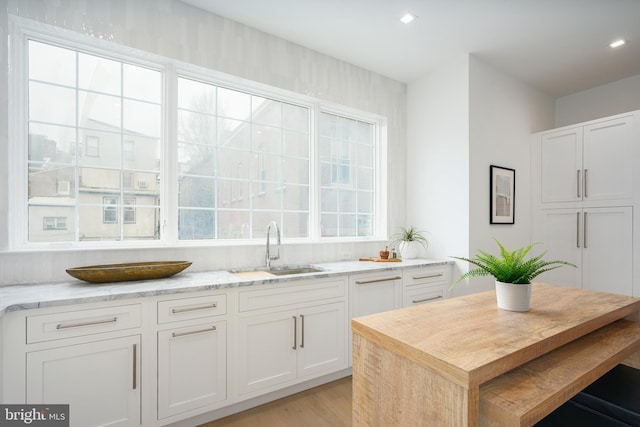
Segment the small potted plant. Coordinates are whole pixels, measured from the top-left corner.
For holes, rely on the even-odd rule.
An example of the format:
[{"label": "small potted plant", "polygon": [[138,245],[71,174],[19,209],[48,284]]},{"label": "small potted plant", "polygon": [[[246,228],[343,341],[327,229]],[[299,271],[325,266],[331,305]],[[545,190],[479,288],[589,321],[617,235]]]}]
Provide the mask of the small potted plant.
[{"label": "small potted plant", "polygon": [[428,242],[421,231],[410,225],[408,228],[400,227],[400,231],[391,236],[392,242],[390,243],[391,247],[397,248],[400,258],[405,259],[417,258],[421,245],[425,250],[428,246]]},{"label": "small potted plant", "polygon": [[512,311],[529,311],[530,304],[531,282],[534,278],[543,273],[567,265],[577,267],[573,264],[565,261],[557,260],[547,261],[543,260],[546,251],[532,258],[525,259],[525,257],[532,248],[539,243],[533,243],[513,251],[508,251],[498,240],[494,238],[500,249],[499,257],[480,250],[473,258],[453,257],[457,259],[469,262],[477,267],[463,274],[452,284],[451,289],[461,281],[469,277],[490,276],[495,277],[497,302],[499,308]]}]

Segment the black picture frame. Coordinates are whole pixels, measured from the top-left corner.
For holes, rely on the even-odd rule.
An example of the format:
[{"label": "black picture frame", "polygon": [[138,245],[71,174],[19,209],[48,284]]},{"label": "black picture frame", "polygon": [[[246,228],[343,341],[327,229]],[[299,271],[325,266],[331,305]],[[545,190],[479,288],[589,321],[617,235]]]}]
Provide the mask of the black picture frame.
[{"label": "black picture frame", "polygon": [[490,224],[515,224],[515,169],[508,168],[494,165],[490,165]]}]

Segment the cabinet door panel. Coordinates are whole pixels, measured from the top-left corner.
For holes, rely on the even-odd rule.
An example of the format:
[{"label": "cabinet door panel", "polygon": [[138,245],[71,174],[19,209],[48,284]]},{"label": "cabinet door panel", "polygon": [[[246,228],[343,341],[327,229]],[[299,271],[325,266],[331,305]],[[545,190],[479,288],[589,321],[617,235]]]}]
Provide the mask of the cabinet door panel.
[{"label": "cabinet door panel", "polygon": [[70,426],[75,427],[108,426],[140,426],[140,336],[132,336],[84,344],[56,348],[27,353],[27,402],[35,404],[63,403],[70,405]]},{"label": "cabinet door panel", "polygon": [[579,211],[572,209],[550,209],[541,211],[541,217],[540,221],[542,225],[538,236],[533,240],[545,243],[539,249],[548,251],[544,259],[553,260],[563,260],[575,264],[578,268],[564,266],[545,273],[537,277],[534,281],[580,288],[582,287],[581,267],[582,263],[581,235],[582,219]]},{"label": "cabinet door panel", "polygon": [[632,239],[632,208],[628,207],[614,208],[596,208],[584,210],[585,220],[585,230],[583,256],[583,288],[591,290],[632,295],[632,272],[633,268],[632,253],[633,248]]},{"label": "cabinet door panel", "polygon": [[400,286],[400,278],[394,279],[397,276],[392,276],[388,280],[380,281],[376,278],[366,278],[355,280],[352,286],[352,317],[357,317],[392,310],[396,307],[395,301],[396,297],[396,288]]},{"label": "cabinet door panel", "polygon": [[299,316],[299,339],[300,345],[298,351],[298,376],[305,376],[334,371],[345,368],[346,356],[346,331],[344,303],[337,303],[304,309]]},{"label": "cabinet door panel", "polygon": [[630,116],[622,118],[586,126],[584,130],[583,155],[584,183],[586,191],[584,191],[584,200],[604,200],[632,198],[632,141]]},{"label": "cabinet door panel", "polygon": [[296,379],[296,349],[299,344],[296,334],[297,319],[296,312],[287,311],[254,316],[239,318],[238,356],[239,383],[240,393],[244,394]]},{"label": "cabinet door panel", "polygon": [[581,199],[581,189],[578,184],[582,182],[582,128],[576,128],[543,135],[541,142],[541,170],[540,179],[542,203],[574,201]]},{"label": "cabinet door panel", "polygon": [[226,322],[217,322],[158,332],[158,418],[163,418],[224,400],[226,395]]}]

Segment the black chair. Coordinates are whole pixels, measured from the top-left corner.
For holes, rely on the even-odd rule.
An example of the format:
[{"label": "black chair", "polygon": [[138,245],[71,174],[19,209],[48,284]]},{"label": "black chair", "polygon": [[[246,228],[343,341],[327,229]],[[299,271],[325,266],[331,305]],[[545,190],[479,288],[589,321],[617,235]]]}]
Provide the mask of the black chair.
[{"label": "black chair", "polygon": [[633,426],[640,426],[640,370],[624,365],[620,364],[572,398],[572,401]]},{"label": "black chair", "polygon": [[536,424],[535,427],[630,427],[630,425],[610,417],[606,415],[581,405],[571,400],[570,400]]}]

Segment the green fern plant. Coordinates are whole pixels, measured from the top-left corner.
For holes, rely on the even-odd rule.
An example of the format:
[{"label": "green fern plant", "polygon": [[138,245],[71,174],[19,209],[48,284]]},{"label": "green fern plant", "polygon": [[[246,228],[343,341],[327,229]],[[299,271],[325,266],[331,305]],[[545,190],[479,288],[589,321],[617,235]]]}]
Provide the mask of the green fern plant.
[{"label": "green fern plant", "polygon": [[461,281],[469,277],[492,276],[498,281],[506,283],[519,284],[528,284],[537,276],[543,273],[560,267],[564,265],[576,267],[574,264],[561,260],[545,261],[543,258],[547,251],[525,261],[525,257],[534,246],[541,243],[533,243],[521,248],[511,251],[507,250],[498,240],[494,238],[500,249],[500,256],[498,257],[481,250],[472,258],[458,257],[452,257],[457,259],[469,262],[477,267],[463,274],[452,284],[451,289]]}]

